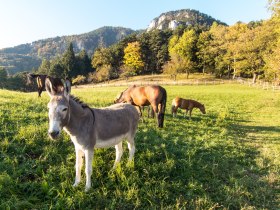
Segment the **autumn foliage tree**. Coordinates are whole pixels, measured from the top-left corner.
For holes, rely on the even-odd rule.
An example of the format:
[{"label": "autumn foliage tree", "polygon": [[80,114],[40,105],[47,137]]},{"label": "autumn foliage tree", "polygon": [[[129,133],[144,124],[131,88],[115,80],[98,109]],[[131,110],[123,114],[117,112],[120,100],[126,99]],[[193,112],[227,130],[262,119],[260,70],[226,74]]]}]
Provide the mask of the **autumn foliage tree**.
[{"label": "autumn foliage tree", "polygon": [[124,69],[129,72],[127,73],[133,75],[137,75],[139,74],[143,71],[144,65],[144,63],[142,59],[141,50],[139,42],[135,41],[137,42],[128,43],[127,47],[124,50]]},{"label": "autumn foliage tree", "polygon": [[[171,57],[171,62],[168,62],[171,66],[173,62],[172,70],[173,68],[175,72],[172,73],[186,73],[188,78],[190,73],[194,70],[195,66],[195,58],[194,60],[195,54],[195,50],[197,39],[197,38],[196,34],[194,30],[186,30],[181,37],[177,35],[172,36],[169,42],[169,53]],[[175,63],[180,62],[180,65],[179,65]],[[167,66],[164,67],[167,68]],[[175,67],[177,66],[178,68]]]}]

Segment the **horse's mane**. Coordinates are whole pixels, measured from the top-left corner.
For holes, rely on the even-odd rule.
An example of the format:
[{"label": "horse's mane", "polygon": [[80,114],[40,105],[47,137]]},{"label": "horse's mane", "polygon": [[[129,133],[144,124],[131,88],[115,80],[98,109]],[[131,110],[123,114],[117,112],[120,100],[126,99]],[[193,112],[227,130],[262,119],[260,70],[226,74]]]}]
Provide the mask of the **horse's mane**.
[{"label": "horse's mane", "polygon": [[70,95],[70,98],[82,106],[82,108],[89,108],[90,109],[89,105],[84,102],[79,98],[72,95]]}]

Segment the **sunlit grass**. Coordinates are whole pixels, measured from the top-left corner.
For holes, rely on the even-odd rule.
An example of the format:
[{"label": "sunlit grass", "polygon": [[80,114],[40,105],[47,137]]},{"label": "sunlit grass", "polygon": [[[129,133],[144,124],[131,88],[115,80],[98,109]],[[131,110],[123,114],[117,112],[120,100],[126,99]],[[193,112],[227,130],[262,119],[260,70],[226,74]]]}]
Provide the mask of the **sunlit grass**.
[{"label": "sunlit grass", "polygon": [[[83,170],[82,182],[77,188],[73,188],[75,156],[73,145],[66,134],[62,135],[60,139],[55,141],[49,139],[47,135],[48,124],[47,109],[48,96],[44,91],[42,98],[38,98],[36,93],[23,93],[0,90],[0,208],[23,209],[154,209],[209,209],[213,208],[230,209],[278,209],[280,200],[279,194],[280,176],[280,143],[280,116],[279,112],[280,102],[280,93],[276,92],[261,90],[239,85],[218,85],[214,86],[166,86],[168,97],[164,129],[157,129],[155,119],[147,119],[145,110],[144,122],[140,122],[138,131],[136,135],[136,151],[134,164],[127,165],[128,152],[126,144],[122,163],[116,170],[112,170],[115,154],[114,148],[96,150],[93,165],[92,188],[88,193],[84,193],[85,178]],[[93,107],[103,107],[112,104],[115,97],[125,87],[110,87],[106,88],[73,88],[72,93]],[[179,109],[178,118],[172,118],[170,111],[172,99],[176,96],[195,99],[205,104],[207,114],[203,115],[198,110],[194,110],[192,120],[188,120],[183,117],[184,111]]]}]

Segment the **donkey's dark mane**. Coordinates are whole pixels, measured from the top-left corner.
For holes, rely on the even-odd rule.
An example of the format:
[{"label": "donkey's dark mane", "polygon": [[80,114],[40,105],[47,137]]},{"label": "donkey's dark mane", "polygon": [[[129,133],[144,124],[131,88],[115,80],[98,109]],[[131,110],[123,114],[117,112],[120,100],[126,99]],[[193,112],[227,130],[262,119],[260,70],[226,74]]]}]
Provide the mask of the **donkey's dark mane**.
[{"label": "donkey's dark mane", "polygon": [[72,95],[70,95],[70,98],[82,106],[82,108],[89,108],[90,109],[89,105],[88,105],[79,98]]}]

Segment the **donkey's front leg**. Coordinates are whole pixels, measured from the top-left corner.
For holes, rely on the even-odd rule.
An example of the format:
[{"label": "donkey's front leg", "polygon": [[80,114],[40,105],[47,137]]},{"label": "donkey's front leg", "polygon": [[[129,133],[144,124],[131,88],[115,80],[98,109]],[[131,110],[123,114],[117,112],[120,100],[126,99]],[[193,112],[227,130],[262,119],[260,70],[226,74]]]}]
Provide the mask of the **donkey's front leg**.
[{"label": "donkey's front leg", "polygon": [[91,182],[92,168],[93,152],[94,154],[93,150],[85,150],[85,164],[86,180],[86,184],[85,191],[88,191],[89,190],[91,186]]},{"label": "donkey's front leg", "polygon": [[81,170],[83,163],[83,151],[76,147],[75,146],[76,158],[76,166],[75,164],[76,173],[75,182],[73,186],[75,187],[80,183],[81,179]]}]

